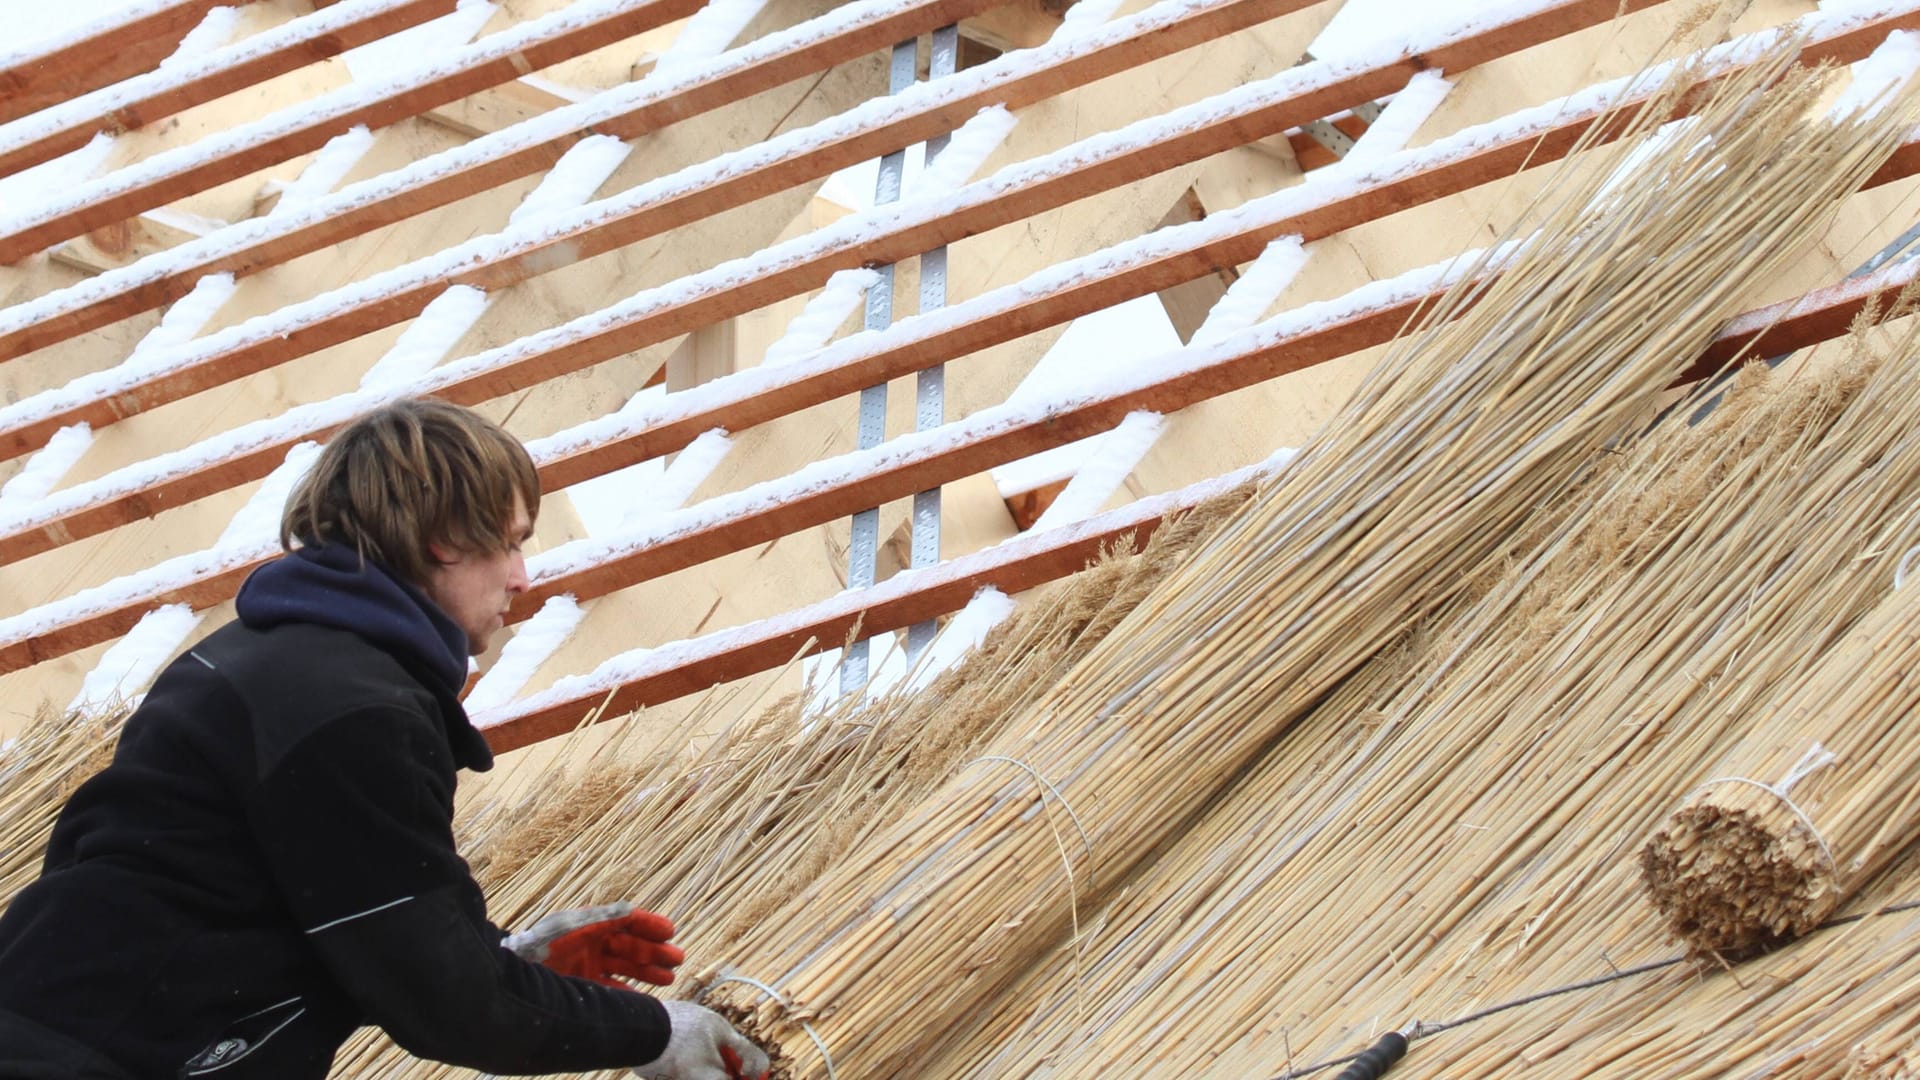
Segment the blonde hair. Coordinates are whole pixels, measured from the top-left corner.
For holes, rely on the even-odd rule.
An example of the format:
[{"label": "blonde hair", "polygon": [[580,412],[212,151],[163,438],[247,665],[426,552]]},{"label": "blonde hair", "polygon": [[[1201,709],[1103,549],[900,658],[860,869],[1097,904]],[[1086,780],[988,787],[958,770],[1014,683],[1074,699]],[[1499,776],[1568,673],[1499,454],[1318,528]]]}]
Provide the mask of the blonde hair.
[{"label": "blonde hair", "polygon": [[529,453],[513,435],[471,410],[431,398],[401,399],[367,413],[336,434],[289,498],[281,521],[281,547],[327,543],[348,545],[414,584],[424,584],[434,563],[427,544],[444,544],[468,551],[502,552],[523,538],[512,534],[516,496],[532,520],[539,510],[539,480]]}]

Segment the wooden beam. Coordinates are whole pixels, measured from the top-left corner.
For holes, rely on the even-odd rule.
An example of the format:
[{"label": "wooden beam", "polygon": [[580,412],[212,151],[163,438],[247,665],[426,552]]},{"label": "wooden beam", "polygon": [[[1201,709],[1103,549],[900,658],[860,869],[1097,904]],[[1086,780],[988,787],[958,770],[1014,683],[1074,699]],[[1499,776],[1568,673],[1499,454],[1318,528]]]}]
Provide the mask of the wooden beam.
[{"label": "wooden beam", "polygon": [[[1345,318],[1271,340],[1147,384],[1120,389],[1025,419],[1011,413],[998,425],[975,424],[965,437],[941,440],[911,451],[861,452],[842,480],[814,485],[791,500],[769,504],[743,499],[739,510],[582,569],[542,580],[516,599],[507,619],[515,623],[533,615],[546,600],[565,593],[586,600],[762,543],[1112,428],[1135,409],[1164,413],[1391,340],[1409,318],[1444,294],[1440,289],[1353,312]],[[232,598],[242,579],[265,558],[241,565],[215,565],[177,586],[102,605],[56,625],[36,626],[0,643],[0,673],[12,672],[125,634],[147,610],[168,603],[186,603],[198,610]],[[1839,313],[1861,311],[1870,295],[1898,293],[1920,266],[1912,260],[1874,279],[1823,290],[1733,319],[1702,355],[1724,355],[1742,340],[1758,336],[1773,353],[1805,348],[1844,333],[1852,319]],[[1792,314],[1767,323],[1775,311]]]},{"label": "wooden beam", "polygon": [[[76,150],[101,131],[118,134],[199,105],[453,11],[458,0],[401,0],[352,20],[308,18],[271,33],[282,40],[267,50],[238,50],[225,64],[187,74],[157,70],[126,85],[111,100],[87,109],[71,109],[59,126],[0,143],[0,176],[6,176]],[[302,29],[302,22],[321,25]]]},{"label": "wooden beam", "polygon": [[[809,255],[626,318],[598,320],[598,330],[437,388],[433,392],[463,404],[476,404],[818,288],[836,271],[865,265],[891,263],[1205,157],[1324,114],[1330,99],[1352,94],[1362,101],[1384,96],[1411,77],[1425,60],[1404,58],[1269,101],[1256,101],[1186,126],[1166,125],[1158,137],[1118,146],[1096,144],[1068,168],[1041,174],[1017,186],[974,183],[949,203],[901,218],[884,231],[852,233],[815,246]],[[358,306],[332,310],[302,327],[283,328],[38,419],[0,427],[0,459],[32,451],[61,427],[85,421],[97,430],[122,418],[270,367],[417,314],[448,282],[435,275],[396,286]],[[1517,138],[1406,182],[1380,186],[1292,229],[1311,239],[1565,155],[1606,111],[1596,108],[1538,138]],[[523,279],[531,269],[558,264],[719,212],[741,185],[779,184],[757,168],[740,177],[649,202],[608,222],[523,245],[504,260],[461,272],[451,280],[489,290]],[[1504,24],[1431,53],[1454,72],[1612,15],[1621,0],[1569,0],[1549,10]],[[835,167],[874,156],[873,140],[864,133],[816,152]],[[929,136],[952,122],[943,105],[939,121],[915,120]],[[1222,266],[1251,259],[1272,233]],[[973,108],[994,99],[983,92],[963,96]],[[1660,0],[1626,0],[1644,6]],[[1920,12],[1905,17],[1920,25]]]},{"label": "wooden beam", "polygon": [[211,9],[234,0],[175,0],[122,23],[100,27],[90,34],[0,69],[0,123],[7,123],[76,96],[119,82],[151,69],[172,54]]},{"label": "wooden beam", "polygon": [[291,122],[269,126],[239,145],[210,156],[185,155],[176,167],[120,187],[109,195],[34,221],[0,237],[0,263],[9,263],[100,226],[149,210],[322,147],[329,139],[359,124],[378,129],[471,94],[689,16],[704,5],[705,0],[642,0],[634,6],[581,23],[561,23],[542,36],[523,41],[517,49],[488,41],[511,35],[512,31],[478,42],[469,61],[450,71],[438,71],[370,101],[345,93],[329,108],[302,107],[277,113]]},{"label": "wooden beam", "polygon": [[505,715],[492,723],[481,717],[482,732],[497,754],[572,731],[583,717],[606,702],[606,719],[782,666],[796,657],[835,647],[858,625],[866,635],[892,631],[959,610],[979,589],[991,586],[1011,595],[1077,573],[1109,547],[1125,542],[1141,548],[1166,517],[1190,509],[1214,492],[1217,484],[1205,482],[1171,495],[1143,500],[1074,525],[1025,540],[1006,543],[864,590],[840,596],[676,647],[667,663],[620,680],[615,685]]},{"label": "wooden beam", "polygon": [[[926,0],[882,17],[843,26],[822,18],[832,32],[803,36],[756,62],[719,72],[673,93],[654,93],[621,114],[588,127],[577,127],[439,175],[425,178],[307,224],[286,226],[229,248],[170,267],[164,276],[134,282],[0,333],[0,361],[11,359],[181,298],[206,274],[228,272],[244,276],[550,167],[571,145],[595,131],[630,139],[803,77],[954,22],[1004,0]],[[805,182],[807,174],[787,179],[776,170],[756,169],[753,183],[738,182],[727,187],[735,198],[708,196],[708,204],[721,209]],[[527,253],[510,254],[490,265],[492,280],[507,281],[526,264]],[[1080,83],[1044,75],[1036,77],[1028,100],[1036,100]],[[897,146],[883,137],[869,137],[859,145],[876,147],[869,157],[919,141],[903,135]],[[971,114],[946,110],[938,122],[950,125],[931,133],[945,134]],[[1275,0],[1236,0],[1235,9],[1270,6]],[[617,246],[618,225],[595,253]],[[628,223],[623,244],[642,236]],[[821,159],[823,165],[842,160],[845,153]],[[1243,25],[1228,19],[1221,33]],[[1099,78],[1093,63],[1084,79]]]},{"label": "wooden beam", "polygon": [[[1438,166],[1341,193],[1287,215],[1257,221],[1241,229],[1164,252],[1152,260],[1077,276],[1071,283],[1040,292],[1010,289],[1008,303],[978,305],[966,318],[906,337],[880,339],[832,368],[800,374],[756,393],[728,397],[689,415],[546,463],[541,470],[543,487],[552,490],[681,449],[702,432],[717,427],[735,432],[1018,337],[1251,260],[1274,238],[1292,233],[1313,241],[1368,220],[1471,187],[1529,165],[1547,164],[1565,154],[1605,111],[1598,108],[1567,117],[1550,130],[1523,134]],[[286,431],[277,441],[232,459],[215,459],[126,493],[105,497],[51,521],[0,536],[0,564],[17,560],[266,475],[296,441],[327,438],[331,426]],[[1879,39],[1864,31],[1806,43],[1808,62],[1852,60],[1865,55]],[[1898,149],[1871,183],[1883,183],[1920,171],[1920,135]],[[506,393],[507,389],[473,394],[466,385],[488,386],[485,375],[431,391],[471,403]],[[544,363],[572,348],[603,347],[609,356],[637,346],[622,337],[615,346],[569,345],[530,357],[526,363]],[[26,449],[72,419],[62,418],[20,437]],[[1918,13],[1896,17],[1900,26],[1920,24]],[[698,318],[685,320],[689,331],[703,324]]]}]

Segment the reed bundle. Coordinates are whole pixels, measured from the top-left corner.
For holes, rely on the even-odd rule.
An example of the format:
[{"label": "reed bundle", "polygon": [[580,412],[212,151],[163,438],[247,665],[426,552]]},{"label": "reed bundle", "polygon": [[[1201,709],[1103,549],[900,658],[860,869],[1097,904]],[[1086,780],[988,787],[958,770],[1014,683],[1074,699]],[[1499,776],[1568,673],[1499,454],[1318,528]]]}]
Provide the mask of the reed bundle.
[{"label": "reed bundle", "polygon": [[[1699,952],[1737,952],[1807,933],[1920,834],[1920,741],[1911,720],[1920,702],[1920,602],[1907,583],[1894,587],[1850,633],[1768,701],[1740,746],[1687,797],[1642,849],[1641,862],[1650,898],[1677,937]],[[1902,534],[1882,538],[1891,550],[1912,551],[1920,526],[1908,521]]]},{"label": "reed bundle", "polygon": [[[782,1076],[906,1075],[999,1008],[1018,1009],[999,997],[1036,958],[1066,943],[1054,973],[1082,969],[1089,919],[1149,855],[1197,825],[1197,814],[1329,691],[1414,621],[1446,602],[1542,499],[1565,489],[1612,437],[1649,410],[1662,388],[1738,306],[1744,285],[1781,264],[1886,154],[1899,120],[1807,120],[1817,76],[1786,77],[1787,54],[1715,89],[1688,136],[1657,146],[1625,181],[1609,187],[1605,167],[1565,175],[1537,240],[1491,286],[1459,288],[1446,303],[1473,306],[1456,320],[1403,341],[1302,455],[983,755],[997,766],[965,770],[899,824],[849,851],[789,904],[741,939],[729,959],[772,991],[719,978],[705,994],[773,1050]],[[1137,1046],[1086,1070],[1189,1074]],[[1272,1029],[1268,1017],[1243,1017],[1232,1035],[1180,1050],[1223,1062],[1218,1047]],[[1191,999],[1138,1029],[1165,1038],[1168,1017],[1229,1012]],[[1349,870],[1327,894],[1356,907],[1366,878]],[[1239,836],[1269,819],[1253,811],[1221,827]],[[1665,101],[1633,120],[1644,135],[1665,115]],[[1786,90],[1757,93],[1784,77]]]},{"label": "reed bundle", "polygon": [[[1141,551],[1109,550],[1085,572],[1029,599],[962,661],[920,690],[868,700],[842,699],[825,714],[808,713],[803,694],[756,713],[740,702],[714,701],[661,740],[669,752],[615,743],[566,773],[512,778],[506,787],[532,782],[523,797],[477,791],[457,830],[497,923],[523,926],[547,911],[623,898],[671,916],[693,961],[727,954],[734,941],[821,872],[835,855],[897,818],[976,753],[980,744],[1069,670],[1147,594],[1156,581],[1252,492],[1232,490],[1163,525]],[[335,1076],[421,1079],[466,1075],[465,1071],[412,1059],[376,1033],[366,1032],[340,1054]],[[643,713],[621,724],[623,744],[648,725]]]},{"label": "reed bundle", "polygon": [[69,795],[110,761],[119,731],[129,711],[125,707],[65,712],[44,705],[17,738],[0,747],[0,910],[4,908],[21,888],[38,876],[53,823]]},{"label": "reed bundle", "polygon": [[[1816,377],[1748,373],[1738,394],[1697,429],[1672,425],[1617,456],[1542,528],[1523,530],[1503,573],[1344,684],[1100,916],[1072,974],[1038,967],[924,1074],[943,1076],[1100,1075],[1127,1067],[1149,1075],[1258,1076],[1363,1048],[1377,1032],[1417,1019],[1442,1020],[1671,955],[1661,928],[1642,917],[1630,849],[1665,813],[1667,787],[1739,743],[1754,713],[1741,704],[1838,643],[1884,592],[1891,569],[1873,534],[1908,514],[1920,485],[1920,394],[1892,363],[1869,382],[1864,358]],[[1543,1062],[1570,1035],[1600,1047],[1672,1021],[1675,1039],[1721,1003],[1686,1013],[1673,999],[1699,980],[1691,970],[1599,994],[1632,994],[1602,1023],[1591,993],[1515,1013],[1515,1036],[1478,1034],[1442,1059],[1451,1037],[1422,1045],[1421,1068],[1433,1076],[1501,1075],[1515,1054]],[[1777,1043],[1712,1042],[1731,1056],[1770,1054]],[[1565,1076],[1594,1075],[1598,1058],[1556,1058]],[[1845,985],[1861,971],[1822,968],[1822,977]],[[1920,971],[1893,968],[1884,979],[1906,986]],[[1552,1013],[1553,1023],[1529,1029],[1534,1013]]]}]

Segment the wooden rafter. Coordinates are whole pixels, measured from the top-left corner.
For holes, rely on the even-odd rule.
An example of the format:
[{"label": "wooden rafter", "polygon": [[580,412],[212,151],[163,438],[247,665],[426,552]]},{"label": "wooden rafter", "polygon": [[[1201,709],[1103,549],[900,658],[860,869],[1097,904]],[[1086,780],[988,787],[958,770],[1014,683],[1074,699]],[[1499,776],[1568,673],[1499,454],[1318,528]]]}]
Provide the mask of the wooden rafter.
[{"label": "wooden rafter", "polygon": [[[740,512],[633,549],[584,569],[543,580],[516,601],[508,621],[529,618],[546,599],[565,593],[586,600],[748,547],[1108,429],[1133,410],[1169,411],[1389,340],[1416,311],[1439,298],[1438,290],[1391,302],[1199,364],[1170,377],[1050,411],[1040,417],[977,430],[968,437],[874,459],[839,482],[813,487],[794,499],[765,506],[744,505]],[[107,604],[55,625],[38,625],[0,644],[0,673],[15,671],[125,634],[149,609],[183,602],[198,610],[231,598],[244,576],[262,561],[217,566],[174,587]],[[1919,263],[1908,261],[1891,273],[1828,288],[1733,320],[1705,353],[1710,356],[1758,343],[1773,353],[1805,348],[1844,332],[1853,314],[1872,306],[1885,313],[1888,299],[1912,281]],[[1769,312],[1792,313],[1769,327],[1762,325]]]},{"label": "wooden rafter", "polygon": [[17,140],[0,142],[0,176],[9,175],[80,148],[98,132],[117,133],[134,129],[321,60],[453,11],[458,0],[403,0],[346,22],[334,19],[318,28],[284,35],[285,39],[271,49],[237,51],[231,60],[212,68],[183,75],[155,71],[111,101],[83,111],[77,109],[62,124]]},{"label": "wooden rafter", "polygon": [[[1042,291],[1019,290],[1008,304],[982,304],[964,317],[915,334],[883,338],[830,369],[808,372],[758,392],[725,398],[697,413],[550,461],[542,470],[543,485],[551,490],[681,449],[702,432],[716,427],[738,431],[1018,337],[1249,260],[1275,237],[1291,234],[1317,240],[1357,224],[1510,174],[1524,165],[1548,164],[1567,153],[1604,110],[1596,105],[1584,113],[1569,114],[1547,132],[1532,131],[1430,169],[1399,175],[1300,208],[1293,213],[1250,222],[1246,227],[1167,250],[1152,260],[1096,271]],[[326,438],[332,427],[289,429],[279,439],[230,458],[217,458],[135,489],[111,494],[58,518],[0,536],[0,563],[10,562],[266,475],[296,441]],[[1920,14],[1908,14],[1875,24],[1875,31],[1858,30],[1807,42],[1808,62],[1858,60],[1889,29],[1920,24]],[[1920,165],[1920,144],[1909,143],[1876,175],[1875,184],[1910,174]],[[497,394],[470,394],[434,386],[434,392],[471,403]],[[635,346],[630,343],[606,350],[609,356]]]},{"label": "wooden rafter", "polygon": [[6,123],[71,98],[143,73],[168,57],[213,8],[230,0],[177,0],[121,23],[104,25],[88,35],[0,69],[0,123]]},{"label": "wooden rafter", "polygon": [[[826,145],[803,147],[703,188],[637,206],[618,218],[498,252],[470,270],[430,277],[411,290],[331,314],[329,321],[348,328],[335,333],[361,334],[412,316],[441,288],[458,282],[493,289],[548,272],[660,232],[826,176],[840,168],[951,132],[982,107],[998,104],[1018,108],[1306,6],[1319,0],[1224,0],[1178,19],[1143,24],[1140,32],[1100,49],[1071,52],[1035,69],[984,70],[954,77],[977,86],[907,113],[882,116]],[[118,290],[0,333],[0,360],[11,359],[183,296],[200,276],[213,272],[255,270],[308,250],[302,241],[258,252],[239,267],[222,258],[196,260],[136,289]],[[752,86],[773,85],[814,72],[799,69],[796,49],[655,102],[676,104],[675,116],[646,119],[647,105],[593,128],[629,138],[734,99]],[[874,50],[877,42],[902,41],[966,15],[947,0],[906,10],[890,20],[867,20],[805,51],[823,66]],[[301,355],[307,335],[326,333],[319,325],[297,327],[288,338],[289,357]],[[414,214],[439,203],[413,199],[414,188],[392,194]],[[330,217],[330,230],[352,225],[353,214]],[[722,82],[742,85],[721,95],[712,91]],[[566,144],[585,134],[584,129],[565,135]],[[513,177],[488,175],[493,184]],[[452,189],[435,187],[434,199]],[[478,165],[453,175],[472,175]]]},{"label": "wooden rafter", "polygon": [[[1331,98],[1356,93],[1362,101],[1386,95],[1390,83],[1404,84],[1425,60],[1400,59],[1345,78],[1327,79],[1273,101],[1255,102],[1230,110],[1194,110],[1202,117],[1190,125],[1163,125],[1153,138],[1115,146],[1097,140],[1067,168],[1037,173],[1021,183],[974,183],[941,206],[900,214],[887,229],[843,233],[798,257],[623,318],[594,317],[595,330],[434,387],[437,395],[465,405],[483,402],[818,288],[837,270],[895,262],[1217,153],[1327,113]],[[0,428],[0,458],[31,452],[62,427],[85,422],[97,430],[123,418],[291,360],[297,333],[278,327],[245,343],[160,372],[87,401]],[[1290,229],[1312,240],[1360,222],[1470,187],[1569,152],[1607,110],[1597,108],[1536,138],[1517,138],[1401,183],[1375,188],[1364,201],[1343,200],[1339,211]],[[1427,54],[1457,71],[1581,27],[1575,16],[1600,22],[1617,9],[1618,1],[1570,0],[1547,11],[1500,25]],[[307,352],[355,337],[351,324],[332,319],[305,334]],[[425,302],[388,290],[361,313],[370,319],[380,307]]]},{"label": "wooden rafter", "polygon": [[119,188],[108,195],[36,220],[0,237],[0,263],[13,262],[48,247],[319,148],[331,138],[359,125],[379,128],[688,16],[704,5],[705,0],[645,0],[632,6],[583,23],[563,23],[545,35],[522,42],[518,49],[480,42],[470,60],[453,70],[437,71],[372,100],[346,95],[329,108],[309,108],[287,123],[263,128],[238,145],[208,156],[182,155],[178,166]]}]

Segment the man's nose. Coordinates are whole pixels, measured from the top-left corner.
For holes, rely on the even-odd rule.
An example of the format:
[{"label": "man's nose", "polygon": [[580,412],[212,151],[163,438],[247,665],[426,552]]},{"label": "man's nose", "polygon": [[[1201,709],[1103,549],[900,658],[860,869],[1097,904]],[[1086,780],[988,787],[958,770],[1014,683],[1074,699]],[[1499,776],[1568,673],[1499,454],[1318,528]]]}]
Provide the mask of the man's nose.
[{"label": "man's nose", "polygon": [[526,591],[530,584],[524,555],[517,551],[512,554],[511,570],[507,585],[507,591],[511,594],[518,594]]}]

